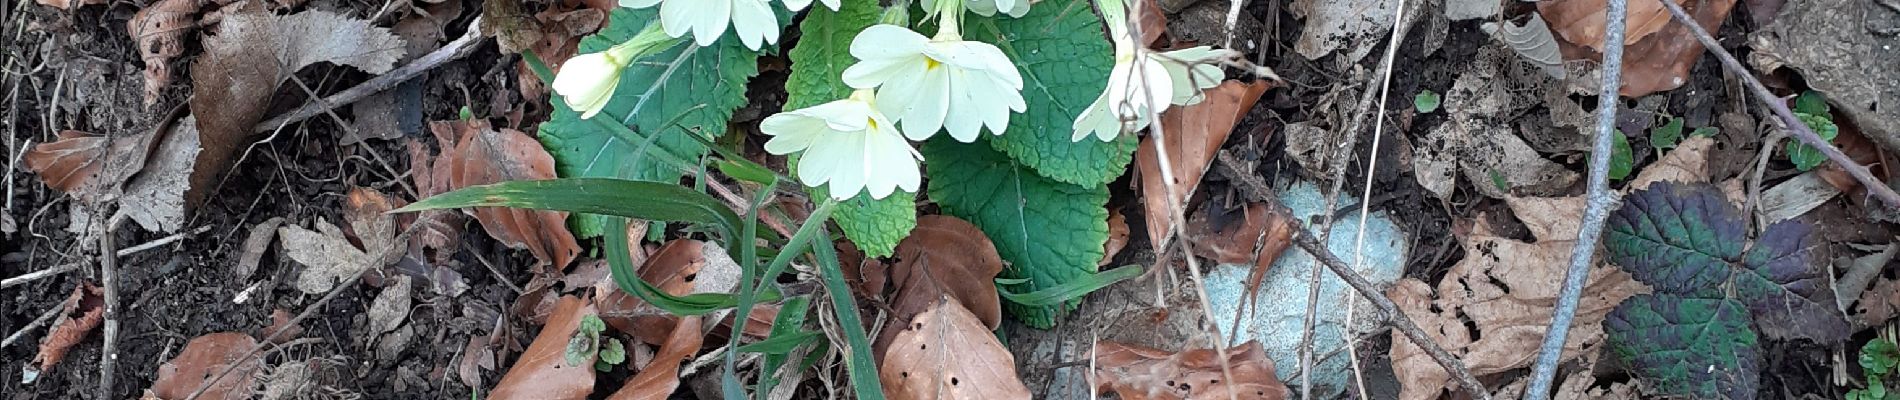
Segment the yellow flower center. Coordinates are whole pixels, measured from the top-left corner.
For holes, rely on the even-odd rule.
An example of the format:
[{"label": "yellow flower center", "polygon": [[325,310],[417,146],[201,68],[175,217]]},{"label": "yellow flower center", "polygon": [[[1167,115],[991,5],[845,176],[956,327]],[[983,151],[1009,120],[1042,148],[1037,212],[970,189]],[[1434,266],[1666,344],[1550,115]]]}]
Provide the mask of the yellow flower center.
[{"label": "yellow flower center", "polygon": [[929,57],[925,57],[926,65],[926,70],[934,70],[941,67],[942,63],[935,59]]}]

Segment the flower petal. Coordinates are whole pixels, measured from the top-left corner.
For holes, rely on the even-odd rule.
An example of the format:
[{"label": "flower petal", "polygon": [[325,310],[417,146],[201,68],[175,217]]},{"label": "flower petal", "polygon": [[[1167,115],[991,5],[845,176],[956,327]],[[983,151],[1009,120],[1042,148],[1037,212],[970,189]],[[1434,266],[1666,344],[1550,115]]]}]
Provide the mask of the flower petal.
[{"label": "flower petal", "polygon": [[921,34],[900,26],[884,24],[870,26],[862,31],[854,38],[849,50],[853,57],[863,60],[890,58],[906,58],[920,55],[929,45],[929,39]]},{"label": "flower petal", "polygon": [[619,0],[618,2],[619,6],[638,9],[639,8],[644,8],[659,4],[661,0]]},{"label": "flower petal", "polygon": [[914,80],[921,85],[911,90],[915,90],[913,99],[898,113],[898,123],[902,125],[905,136],[917,140],[922,140],[931,136],[941,129],[949,111],[950,83],[951,71],[942,67],[928,69]]},{"label": "flower petal", "polygon": [[691,11],[690,22],[697,44],[701,46],[709,46],[718,40],[724,33],[731,19],[735,0],[703,0],[694,2],[676,1],[666,3],[669,7],[679,3],[683,7],[693,7],[697,9]]},{"label": "flower petal", "polygon": [[867,89],[874,88],[886,82],[899,76],[907,68],[921,66],[921,56],[913,59],[895,58],[886,58],[861,61],[846,68],[841,77],[843,82],[856,89]]},{"label": "flower petal", "polygon": [[726,0],[732,2],[737,2],[733,6],[731,23],[735,32],[749,49],[758,51],[761,38],[766,43],[776,43],[780,30],[776,20],[776,16],[770,5],[764,0]]}]

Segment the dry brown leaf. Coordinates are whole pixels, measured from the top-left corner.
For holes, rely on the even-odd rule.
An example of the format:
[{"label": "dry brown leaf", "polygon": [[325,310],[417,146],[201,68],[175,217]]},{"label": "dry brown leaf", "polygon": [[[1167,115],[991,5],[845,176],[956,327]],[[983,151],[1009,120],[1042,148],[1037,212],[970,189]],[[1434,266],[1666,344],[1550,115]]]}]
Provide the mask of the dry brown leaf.
[{"label": "dry brown leaf", "polygon": [[1142,36],[1141,43],[1148,46],[1153,46],[1168,31],[1167,26],[1168,20],[1165,13],[1155,0],[1140,0],[1139,18],[1138,22]]},{"label": "dry brown leaf", "polygon": [[[1538,9],[1547,21],[1549,28],[1558,33],[1567,41],[1601,52],[1604,43],[1607,0],[1546,0],[1537,3]],[[1664,28],[1671,21],[1671,16],[1658,0],[1629,0],[1627,3],[1625,45],[1632,45]],[[1687,7],[1690,0],[1674,0],[1680,5]]]},{"label": "dry brown leaf", "polygon": [[280,345],[296,339],[302,335],[304,328],[293,321],[294,316],[286,310],[279,308],[273,310],[271,317],[272,319],[272,324],[259,332],[258,337],[269,337],[279,331],[284,331],[284,333],[270,340],[272,343]]},{"label": "dry brown leaf", "polygon": [[33,146],[24,156],[22,161],[28,169],[35,172],[48,186],[71,194],[87,203],[100,203],[115,200],[122,192],[126,179],[139,172],[154,144],[154,135],[144,134],[116,138],[92,135],[81,131],[67,130],[59,133],[58,140]]},{"label": "dry brown leaf", "polygon": [[[916,316],[936,306],[940,298],[948,296],[989,329],[994,330],[1001,322],[1001,306],[994,282],[996,276],[1002,271],[1003,263],[993,244],[976,226],[955,217],[939,215],[920,216],[910,236],[899,242],[892,256],[897,260],[890,270],[890,280],[894,285],[891,303],[891,326],[901,326]],[[874,354],[883,354],[900,333],[900,329],[883,329],[874,345]]]},{"label": "dry brown leaf", "polygon": [[1705,182],[1709,180],[1708,158],[1714,144],[1714,138],[1696,136],[1682,140],[1677,147],[1664,154],[1658,161],[1647,166],[1630,182],[1629,189],[1644,189],[1656,182],[1666,181],[1687,182]]},{"label": "dry brown leaf", "polygon": [[979,318],[947,295],[942,295],[928,308],[906,324],[891,326],[884,329],[899,332],[886,350],[882,352],[879,374],[885,396],[894,400],[943,399],[1029,399],[1031,395],[1016,373],[1013,356]]},{"label": "dry brown leaf", "polygon": [[309,11],[279,16],[261,10],[225,14],[219,26],[219,34],[203,40],[204,53],[192,67],[193,89],[190,108],[196,117],[202,148],[192,173],[185,203],[195,206],[204,202],[251,136],[253,126],[264,117],[279,86],[304,67],[319,62],[347,65],[371,73],[387,72],[404,53],[403,42],[386,29],[373,26],[370,22],[324,11]]},{"label": "dry brown leaf", "polygon": [[276,237],[278,228],[284,224],[284,217],[273,217],[254,226],[241,246],[238,264],[232,272],[232,276],[242,279],[248,279],[255,272],[262,257]]},{"label": "dry brown leaf", "polygon": [[80,342],[103,322],[104,305],[102,289],[82,280],[80,285],[76,286],[62,307],[62,311],[40,343],[38,353],[34,359],[34,365],[27,366],[28,374],[36,377],[48,371],[62,360],[72,347]]},{"label": "dry brown leaf", "polygon": [[[1170,109],[1162,115],[1160,123],[1166,134],[1174,186],[1174,201],[1185,206],[1217,152],[1238,122],[1271,85],[1263,81],[1247,84],[1236,81],[1228,81],[1204,92],[1205,100],[1198,104]],[[1162,246],[1172,238],[1171,221],[1166,185],[1162,180],[1152,135],[1142,139],[1136,154],[1135,165],[1141,180],[1142,196],[1150,241],[1156,252],[1163,252]]]},{"label": "dry brown leaf", "polygon": [[1113,208],[1109,210],[1108,225],[1108,238],[1104,246],[1104,257],[1098,262],[1098,266],[1105,266],[1111,263],[1116,255],[1126,247],[1130,236],[1130,230],[1124,214],[1120,208]]},{"label": "dry brown leaf", "polygon": [[[628,333],[641,342],[656,345],[664,344],[671,336],[678,318],[649,305],[639,298],[621,291],[609,276],[594,285],[595,303],[601,312],[602,319],[616,330]],[[647,259],[636,271],[640,278],[669,295],[683,296],[694,292],[698,275],[707,265],[704,242],[688,239],[679,239],[667,243]]]},{"label": "dry brown leaf", "polygon": [[212,400],[239,400],[252,398],[256,372],[260,369],[261,361],[254,357],[238,360],[259,344],[250,335],[234,332],[221,332],[200,336],[191,340],[178,356],[159,366],[157,379],[146,393],[146,398],[177,400],[185,398],[227,367],[235,363],[239,363],[237,367],[212,384],[197,399]]},{"label": "dry brown leaf", "polygon": [[624,386],[607,399],[612,400],[665,400],[679,387],[680,381],[679,370],[682,364],[697,353],[702,346],[704,339],[702,316],[689,316],[681,318],[651,362],[626,382]]},{"label": "dry brown leaf", "polygon": [[197,14],[201,6],[209,1],[201,0],[161,0],[139,11],[127,23],[128,33],[136,44],[145,67],[144,71],[145,93],[144,104],[148,107],[156,103],[164,88],[172,79],[170,61],[184,53],[186,37],[198,27]]},{"label": "dry brown leaf", "polygon": [[[431,210],[400,216],[409,225],[417,225],[409,245],[411,255],[419,259],[440,263],[445,261],[458,251],[462,243],[461,236],[463,232],[464,217],[454,210]],[[449,182],[449,174],[439,172],[441,168],[432,163],[433,158],[426,144],[412,139],[408,144],[412,183],[416,186],[418,198],[427,198],[453,190]],[[438,142],[448,149],[455,142],[454,131],[431,130]]]},{"label": "dry brown leaf", "polygon": [[1273,363],[1258,341],[1250,341],[1240,346],[1228,348],[1226,356],[1233,381],[1224,381],[1218,353],[1211,349],[1198,349],[1179,352],[1170,352],[1117,342],[1097,342],[1094,355],[1096,392],[1112,390],[1125,400],[1228,399],[1230,389],[1235,398],[1279,400],[1288,398],[1288,389],[1277,379]]},{"label": "dry brown leaf", "polygon": [[847,282],[851,284],[853,289],[858,295],[871,299],[881,300],[885,299],[884,292],[887,287],[889,276],[889,265],[878,259],[865,257],[863,252],[851,242],[847,240],[837,242],[840,264]]},{"label": "dry brown leaf", "polygon": [[[1629,21],[1622,75],[1624,80],[1619,93],[1624,96],[1638,97],[1679,87],[1687,81],[1688,73],[1705,50],[1684,25],[1676,23],[1658,0],[1634,0],[1629,3]],[[1559,44],[1566,60],[1600,59],[1606,4],[1605,0],[1556,0],[1538,2],[1538,10],[1562,40]],[[1677,3],[1706,30],[1715,31],[1733,8],[1735,0],[1682,0]]]},{"label": "dry brown leaf", "polygon": [[393,202],[379,192],[365,188],[354,188],[345,200],[345,218],[361,242],[361,247],[352,243],[342,230],[324,220],[319,219],[316,232],[290,224],[278,229],[279,246],[284,256],[308,267],[299,276],[295,286],[308,294],[321,294],[330,290],[338,280],[354,276],[363,269],[381,266],[385,257],[393,250],[396,233],[394,220],[387,212],[395,207]]},{"label": "dry brown leaf", "polygon": [[457,376],[466,387],[477,389],[482,388],[481,371],[494,369],[496,355],[494,349],[490,347],[487,336],[476,335],[471,337],[463,352],[457,368]]},{"label": "dry brown leaf", "polygon": [[[1562,282],[1586,201],[1581,197],[1557,198],[1505,198],[1507,204],[1537,240],[1533,244],[1494,234],[1491,227],[1481,221],[1461,243],[1466,256],[1438,282],[1435,301],[1433,286],[1416,279],[1404,279],[1387,292],[1394,302],[1451,355],[1463,360],[1474,375],[1483,376],[1530,366],[1545,332],[1559,288],[1551,282]],[[1605,337],[1600,324],[1604,316],[1625,298],[1649,290],[1615,266],[1600,263],[1591,268],[1563,354],[1564,359],[1594,355]],[[1399,399],[1433,399],[1453,384],[1449,374],[1412,342],[1394,331],[1391,361],[1402,386]]]},{"label": "dry brown leaf", "polygon": [[[603,9],[588,5],[579,5],[557,1],[533,16],[532,21],[525,29],[534,29],[534,33],[521,35],[527,40],[525,49],[546,61],[551,72],[558,72],[565,62],[578,53],[578,45],[582,38],[606,26],[607,13],[612,7]],[[546,88],[524,60],[517,64],[520,93],[524,99],[537,100],[546,97]]]},{"label": "dry brown leaf", "polygon": [[567,365],[566,349],[571,337],[575,334],[584,316],[598,314],[590,301],[575,296],[563,296],[540,333],[489,394],[488,399],[537,399],[541,400],[584,399],[592,392],[595,380],[594,355],[589,355],[580,365]]},{"label": "dry brown leaf", "polygon": [[1861,294],[1856,306],[1859,311],[1857,317],[1860,321],[1868,326],[1878,326],[1886,323],[1896,316],[1900,316],[1900,279],[1892,279],[1880,278],[1873,285]]},{"label": "dry brown leaf", "polygon": [[[444,153],[436,158],[431,165],[430,185],[434,185],[445,179],[449,189],[517,180],[542,180],[555,178],[554,160],[535,139],[513,129],[494,130],[483,120],[431,122],[430,128],[439,139],[454,137],[454,142],[443,142]],[[491,237],[511,247],[528,249],[541,263],[537,265],[537,272],[554,273],[565,269],[579,253],[579,244],[566,226],[567,213],[498,207],[485,207],[464,211],[473,215]]]},{"label": "dry brown leaf", "polygon": [[[1869,168],[1869,172],[1882,181],[1886,181],[1888,168],[1883,167],[1886,156],[1882,148],[1866,136],[1858,125],[1849,118],[1836,114],[1833,118],[1837,125],[1837,136],[1831,142],[1853,161]],[[1862,188],[1859,182],[1837,164],[1828,161],[1816,169],[1818,176],[1829,184],[1845,193],[1858,193]]]},{"label": "dry brown leaf", "polygon": [[1241,210],[1228,210],[1210,201],[1190,217],[1186,233],[1196,255],[1223,264],[1251,264],[1254,260],[1256,243],[1271,224],[1284,220],[1287,216],[1274,214],[1265,203],[1249,203]]}]

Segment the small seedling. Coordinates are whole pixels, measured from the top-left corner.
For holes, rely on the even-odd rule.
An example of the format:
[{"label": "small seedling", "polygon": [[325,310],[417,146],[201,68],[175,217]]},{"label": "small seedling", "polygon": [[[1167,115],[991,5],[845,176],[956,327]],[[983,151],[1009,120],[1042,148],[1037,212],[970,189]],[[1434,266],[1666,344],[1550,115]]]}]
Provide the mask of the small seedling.
[{"label": "small seedling", "polygon": [[1626,135],[1618,129],[1613,138],[1613,146],[1610,163],[1609,178],[1612,180],[1622,180],[1627,178],[1633,170],[1634,165],[1633,152]]},{"label": "small seedling", "polygon": [[1873,339],[1869,341],[1861,348],[1858,360],[1866,378],[1866,387],[1850,391],[1845,397],[1850,400],[1882,400],[1894,398],[1888,394],[1893,393],[1884,383],[1891,380],[1897,365],[1900,365],[1900,346],[1896,346],[1894,328],[1890,326]]},{"label": "small seedling", "polygon": [[1431,113],[1439,108],[1441,101],[1440,95],[1428,89],[1422,91],[1415,95],[1414,102],[1415,110],[1421,114]]},{"label": "small seedling", "polygon": [[[1831,142],[1838,136],[1838,128],[1831,118],[1831,111],[1825,100],[1817,92],[1807,91],[1796,98],[1794,110],[1797,117],[1822,139]],[[1828,160],[1818,149],[1797,140],[1792,140],[1784,147],[1789,159],[1799,171],[1809,171]]]},{"label": "small seedling", "polygon": [[1651,146],[1660,152],[1677,147],[1682,138],[1682,131],[1684,127],[1684,122],[1682,118],[1672,118],[1664,125],[1658,128],[1651,130],[1649,138]]},{"label": "small seedling", "polygon": [[582,318],[576,331],[569,341],[564,353],[567,366],[579,366],[592,357],[595,361],[594,366],[596,370],[606,372],[614,366],[625,362],[626,351],[624,344],[617,339],[609,337],[603,340],[602,335],[605,330],[605,322],[595,315],[587,315]]}]

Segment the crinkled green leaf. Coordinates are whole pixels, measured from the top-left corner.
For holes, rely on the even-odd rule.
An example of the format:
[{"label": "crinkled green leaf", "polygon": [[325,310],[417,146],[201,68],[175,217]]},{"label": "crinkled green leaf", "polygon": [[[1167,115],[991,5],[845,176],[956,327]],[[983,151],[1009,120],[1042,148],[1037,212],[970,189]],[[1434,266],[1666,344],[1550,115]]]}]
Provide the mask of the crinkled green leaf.
[{"label": "crinkled green leaf", "polygon": [[1024,81],[1022,92],[1027,108],[1026,112],[1012,115],[1005,133],[991,138],[989,144],[1040,174],[1061,182],[1087,186],[1103,185],[1122,175],[1133,156],[1137,143],[1133,137],[1124,136],[1110,143],[1088,138],[1078,142],[1071,140],[1074,119],[1102,93],[1113,64],[1113,50],[1104,33],[1101,18],[1086,7],[1074,8],[1056,4],[1046,4],[1032,9],[1021,18],[988,18],[968,14],[964,34],[967,39],[995,44],[1017,65]]},{"label": "crinkled green leaf", "polygon": [[1626,299],[1607,315],[1603,323],[1609,346],[1637,376],[1646,381],[1659,395],[1694,398],[1754,399],[1759,385],[1759,357],[1756,333],[1750,328],[1749,314],[1740,302],[1723,298],[1685,298],[1670,294],[1645,294]]},{"label": "crinkled green leaf", "polygon": [[1829,344],[1845,339],[1850,329],[1835,304],[1829,278],[1815,267],[1810,257],[1810,225],[1797,221],[1786,221],[1770,226],[1744,254],[1747,241],[1742,215],[1713,185],[1660,182],[1626,196],[1623,206],[1610,215],[1606,246],[1609,259],[1660,293],[1702,298],[1733,298],[1748,306],[1761,332],[1775,339],[1803,338]]},{"label": "crinkled green leaf", "polygon": [[[876,0],[845,0],[837,12],[823,7],[813,7],[800,25],[802,35],[797,46],[790,51],[791,72],[786,81],[787,98],[784,110],[795,110],[847,98],[854,90],[842,82],[842,71],[857,61],[849,53],[849,45],[860,31],[876,23],[881,10]],[[841,203],[832,218],[847,237],[870,257],[890,256],[896,245],[916,226],[915,193],[900,191],[882,199],[873,199],[865,192]],[[807,187],[807,191],[815,198],[826,198],[830,193],[823,187]]]},{"label": "crinkled green leaf", "polygon": [[1704,126],[1696,129],[1689,133],[1691,137],[1714,137],[1719,131],[1717,128]]},{"label": "crinkled green leaf", "polygon": [[1676,147],[1682,138],[1682,131],[1684,127],[1684,120],[1681,118],[1671,118],[1668,123],[1658,128],[1651,130],[1649,138],[1651,146],[1659,151]]},{"label": "crinkled green leaf", "polygon": [[[1786,146],[1786,151],[1791,162],[1801,171],[1808,171],[1828,161],[1826,157],[1819,149],[1797,140],[1790,140]],[[1812,130],[1823,140],[1830,142],[1838,136],[1838,128],[1834,122],[1824,114],[1797,113],[1797,117]]]},{"label": "crinkled green leaf", "polygon": [[1793,112],[1820,115],[1827,115],[1831,108],[1821,94],[1815,91],[1810,90],[1802,93],[1795,99],[1795,106]]},{"label": "crinkled green leaf", "polygon": [[[1059,182],[1038,174],[983,143],[963,144],[944,137],[926,143],[921,150],[928,161],[929,193],[945,213],[969,221],[980,228],[995,244],[1000,256],[1009,264],[1000,275],[1004,279],[1027,278],[1027,282],[1005,288],[1012,293],[1030,293],[1083,279],[1096,271],[1107,239],[1107,187],[1100,185],[1080,186]],[[1080,300],[1073,300],[1059,306],[1032,306],[1010,303],[1006,307],[1011,313],[1031,326],[1046,328],[1052,326],[1058,314],[1074,307]]]},{"label": "crinkled green leaf", "polygon": [[[687,134],[713,138],[724,134],[733,111],[746,103],[745,85],[757,72],[757,52],[744,47],[737,38],[730,35],[705,48],[686,43],[638,60],[622,72],[620,83],[604,110],[592,120],[583,120],[558,97],[549,96],[554,110],[548,122],[541,125],[539,137],[556,160],[560,177],[609,177],[662,182],[675,182],[684,172],[676,166],[665,162],[661,158],[692,160],[704,155],[708,149]],[[612,13],[607,27],[581,41],[581,53],[598,52],[628,39],[658,19],[657,7],[644,9],[616,8]],[[596,215],[576,215],[575,232],[585,238],[601,235],[605,219]],[[624,123],[641,137],[635,138],[620,135],[600,123]]]}]

